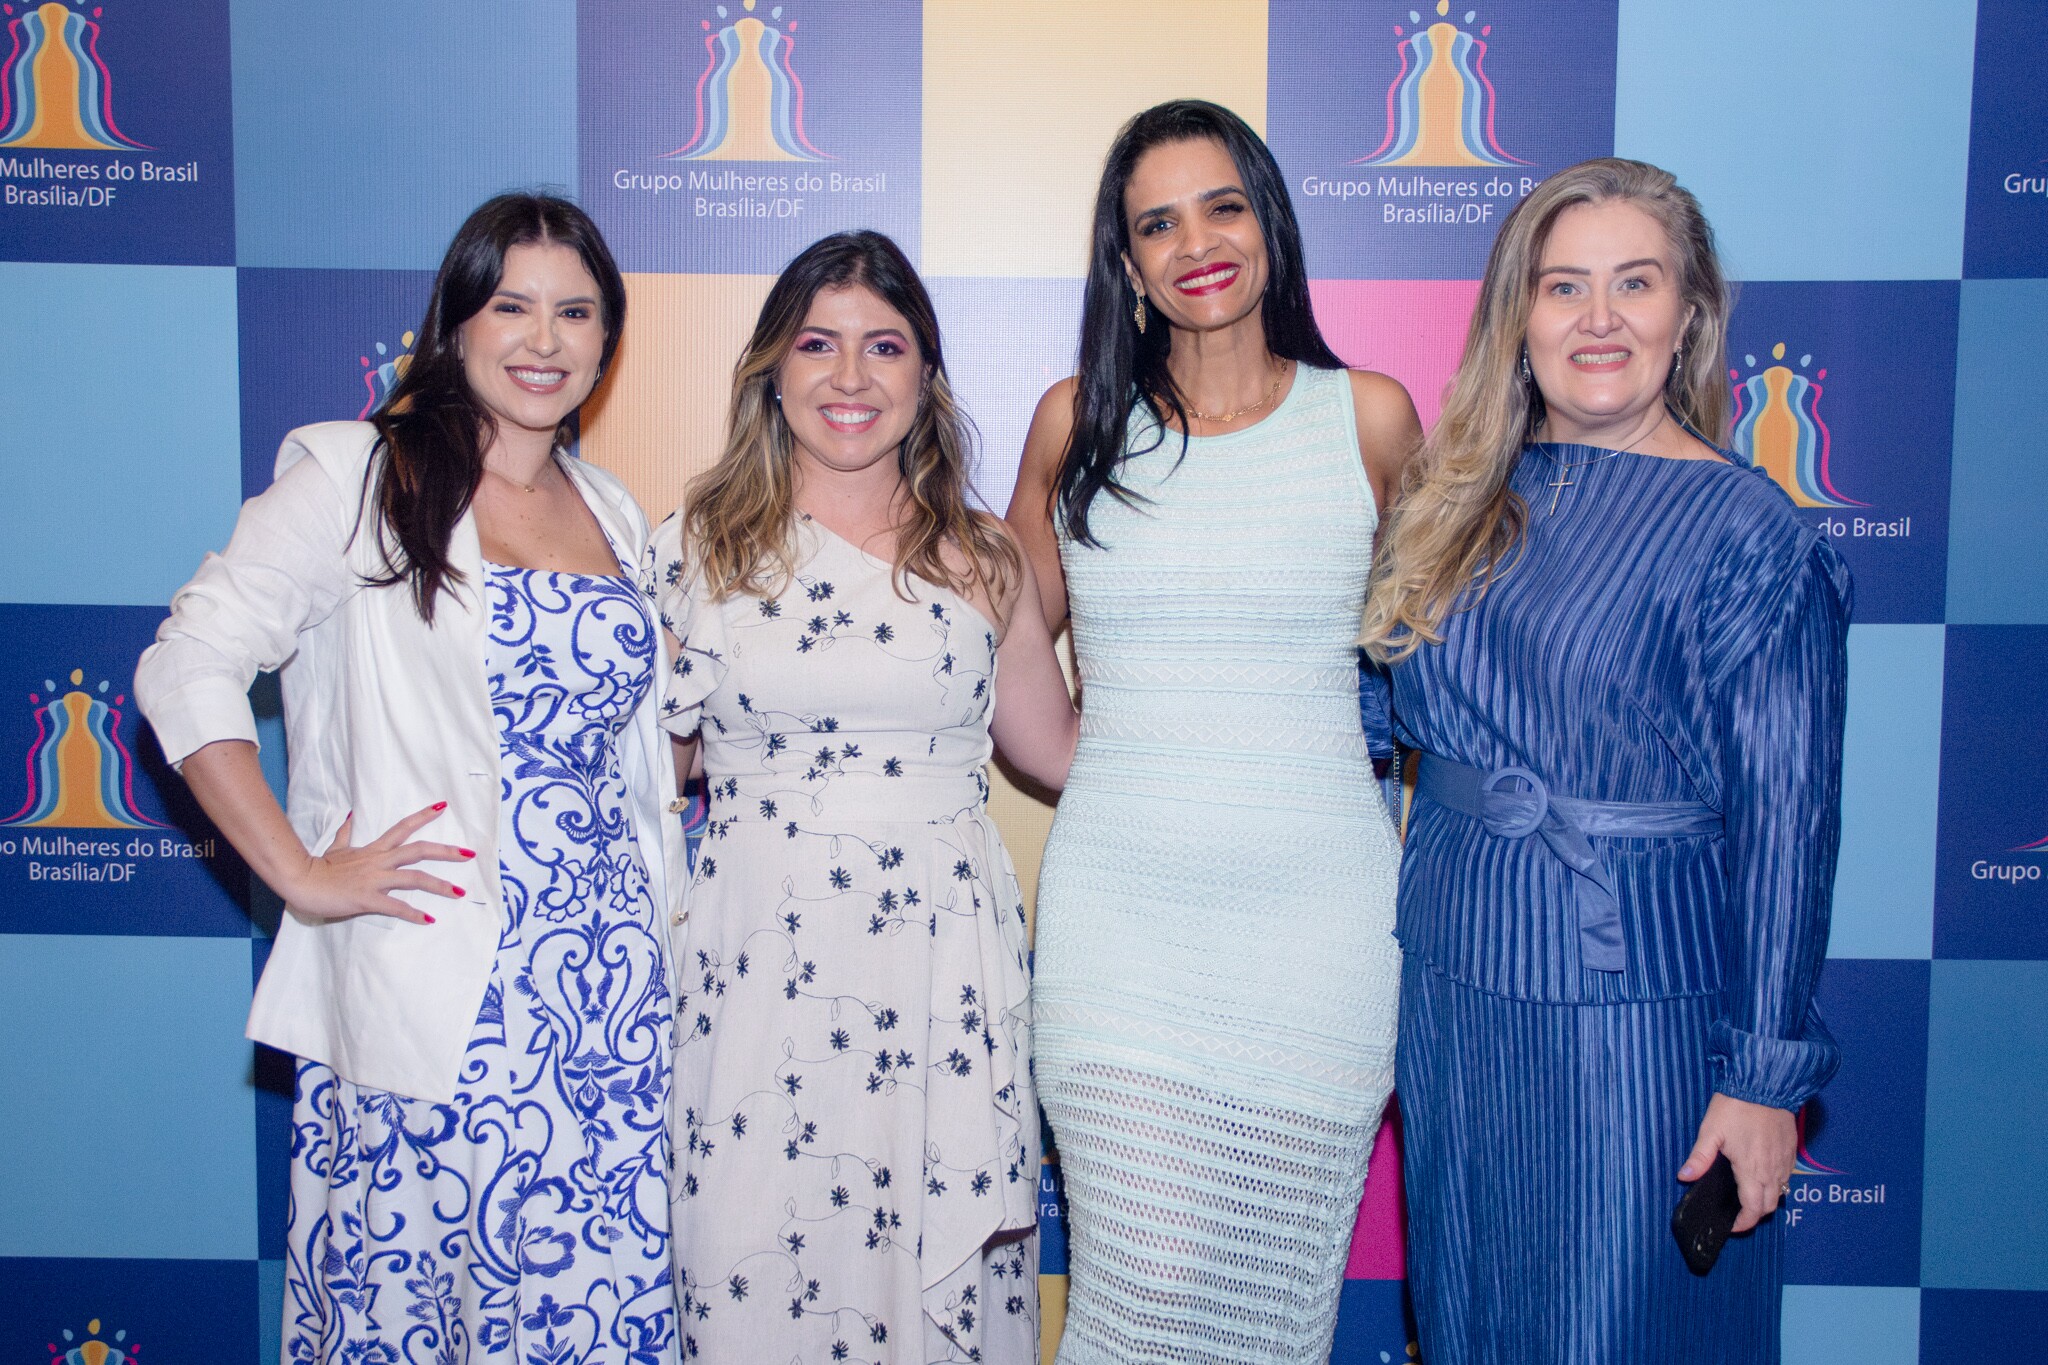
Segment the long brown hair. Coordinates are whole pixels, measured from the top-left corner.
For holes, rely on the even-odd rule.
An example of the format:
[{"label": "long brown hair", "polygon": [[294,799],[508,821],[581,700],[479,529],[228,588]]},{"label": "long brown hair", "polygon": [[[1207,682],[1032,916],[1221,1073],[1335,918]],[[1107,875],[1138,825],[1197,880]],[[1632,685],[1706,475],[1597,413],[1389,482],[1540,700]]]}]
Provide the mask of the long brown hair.
[{"label": "long brown hair", "polygon": [[1683,357],[1667,379],[1663,400],[1678,419],[1711,443],[1725,442],[1730,399],[1723,359],[1730,297],[1709,226],[1696,200],[1670,173],[1645,162],[1601,157],[1560,171],[1539,185],[1506,219],[1492,247],[1458,371],[1451,383],[1441,418],[1411,465],[1380,540],[1359,643],[1376,658],[1391,663],[1440,638],[1441,625],[1452,610],[1471,606],[1510,563],[1523,535],[1528,510],[1508,483],[1523,450],[1534,438],[1545,416],[1541,395],[1519,372],[1543,249],[1560,214],[1576,205],[1623,200],[1643,210],[1664,227],[1675,257],[1681,300],[1693,310],[1682,339]]},{"label": "long brown hair", "polygon": [[[926,373],[919,408],[897,456],[905,515],[899,531],[893,568],[899,595],[909,599],[908,574],[964,594],[980,583],[1000,605],[1021,574],[1020,554],[992,519],[968,506],[972,429],[950,388],[934,306],[915,270],[893,240],[865,229],[833,234],[811,245],[785,267],[762,306],[752,337],[735,367],[724,452],[714,466],[691,482],[685,497],[685,530],[692,566],[715,601],[740,593],[771,597],[785,588],[794,569],[794,441],[776,396],[776,380],[818,292],[858,285],[869,289],[908,321]],[[957,573],[944,559],[948,542],[964,554],[969,568]]]},{"label": "long brown hair", "polygon": [[[495,433],[495,420],[470,389],[456,339],[457,330],[487,305],[501,283],[507,254],[514,246],[555,242],[575,249],[598,287],[605,338],[598,371],[600,378],[616,352],[627,304],[623,279],[596,225],[580,208],[565,199],[538,193],[507,193],[493,198],[473,211],[458,230],[441,263],[410,361],[372,420],[378,431],[378,453],[366,472],[366,500],[372,503],[386,573],[368,580],[375,587],[407,583],[422,617],[431,622],[437,593],[461,581],[447,554],[453,529],[471,503],[484,474],[484,452]],[[556,443],[568,445],[574,430],[566,420]]]}]

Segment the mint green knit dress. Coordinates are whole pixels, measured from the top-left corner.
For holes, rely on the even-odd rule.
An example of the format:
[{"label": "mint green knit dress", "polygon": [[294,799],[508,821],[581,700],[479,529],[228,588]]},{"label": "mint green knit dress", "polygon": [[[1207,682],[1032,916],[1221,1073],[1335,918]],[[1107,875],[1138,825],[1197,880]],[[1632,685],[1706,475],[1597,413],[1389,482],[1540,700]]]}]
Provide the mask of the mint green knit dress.
[{"label": "mint green knit dress", "polygon": [[[1060,1365],[1326,1361],[1369,1148],[1391,1085],[1400,956],[1391,934],[1399,853],[1360,729],[1355,639],[1377,513],[1357,449],[1350,383],[1343,372],[1301,368],[1278,409],[1250,429],[1182,444],[1178,435],[1124,463],[1120,481],[1145,499],[1134,507],[1102,495],[1089,512],[1101,548],[1061,543],[1083,692],[1082,738],[1044,856],[1036,933],[1036,1077],[1058,1148],[1069,1203],[1071,1287]],[[1144,450],[1149,416],[1139,409],[1126,448]]]}]

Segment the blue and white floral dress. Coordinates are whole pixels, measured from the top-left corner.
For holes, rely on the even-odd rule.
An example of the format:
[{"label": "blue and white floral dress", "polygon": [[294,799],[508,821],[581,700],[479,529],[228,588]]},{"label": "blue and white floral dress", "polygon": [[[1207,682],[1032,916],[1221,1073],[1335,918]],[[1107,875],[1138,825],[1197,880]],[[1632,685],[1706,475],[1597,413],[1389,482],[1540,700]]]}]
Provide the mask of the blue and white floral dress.
[{"label": "blue and white floral dress", "polygon": [[674,517],[654,534],[648,574],[664,625],[682,642],[662,720],[676,734],[702,734],[711,805],[677,957],[675,1245],[685,1357],[715,1365],[1036,1361],[1038,1117],[1029,1072],[1030,1026],[1023,904],[1012,866],[986,809],[995,641],[993,627],[960,596],[917,578],[900,597],[889,566],[807,520],[798,524],[796,577],[776,595],[711,601],[685,567]]},{"label": "blue and white floral dress", "polygon": [[503,757],[499,852],[505,903],[500,946],[451,1105],[357,1087],[318,1062],[299,1065],[294,1106],[284,1328],[287,1360],[355,1365],[672,1365],[678,1355],[668,1230],[670,984],[661,916],[631,823],[620,757],[621,734],[654,680],[658,643],[646,606],[630,579],[485,565],[490,607],[485,666]]}]

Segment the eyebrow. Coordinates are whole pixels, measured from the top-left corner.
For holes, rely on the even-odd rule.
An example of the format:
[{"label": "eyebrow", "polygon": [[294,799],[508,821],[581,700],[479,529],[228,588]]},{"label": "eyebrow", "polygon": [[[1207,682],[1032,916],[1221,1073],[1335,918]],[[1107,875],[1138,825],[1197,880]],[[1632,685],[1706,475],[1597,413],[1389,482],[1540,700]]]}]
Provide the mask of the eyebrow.
[{"label": "eyebrow", "polygon": [[[863,334],[863,339],[873,339],[883,337],[894,337],[907,340],[907,335],[899,329],[891,327],[872,330]],[[805,325],[799,330],[804,333],[812,333],[835,339],[840,339],[843,334],[834,329],[812,325]]]},{"label": "eyebrow", "polygon": [[[1649,266],[1665,269],[1664,262],[1657,258],[1641,258],[1621,263],[1613,268],[1616,273]],[[1554,273],[1588,276],[1592,273],[1587,267],[1554,265],[1539,269],[1539,276]]]},{"label": "eyebrow", "polygon": [[[1205,191],[1197,197],[1197,202],[1206,204],[1224,196],[1235,194],[1249,198],[1248,193],[1239,186],[1232,185]],[[1171,211],[1172,204],[1158,206],[1144,210],[1134,216],[1134,221],[1141,221],[1146,218]]]},{"label": "eyebrow", "polygon": [[[535,302],[532,298],[518,291],[506,289],[497,289],[492,297],[504,297],[527,303]],[[558,301],[558,306],[581,304],[598,304],[598,300],[589,296],[578,296]]]}]

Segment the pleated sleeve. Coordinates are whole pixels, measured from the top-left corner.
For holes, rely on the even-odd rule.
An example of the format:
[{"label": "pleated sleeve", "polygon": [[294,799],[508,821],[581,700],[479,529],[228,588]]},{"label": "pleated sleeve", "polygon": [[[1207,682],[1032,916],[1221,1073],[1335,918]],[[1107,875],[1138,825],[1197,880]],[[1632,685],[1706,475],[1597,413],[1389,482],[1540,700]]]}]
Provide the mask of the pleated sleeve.
[{"label": "pleated sleeve", "polygon": [[1391,679],[1385,668],[1360,652],[1359,698],[1361,719],[1369,753],[1374,760],[1392,759],[1395,749],[1391,708]]},{"label": "pleated sleeve", "polygon": [[1794,1110],[1825,1084],[1838,1066],[1838,1050],[1814,1007],[1815,988],[1826,953],[1840,828],[1840,794],[1850,587],[1846,568],[1825,540],[1813,539],[1794,564],[1771,574],[1773,593],[1750,598],[1759,615],[1749,623],[1743,649],[1711,682],[1718,706],[1728,858],[1728,961],[1724,1011],[1709,1037],[1717,1091],[1746,1101]]},{"label": "pleated sleeve", "polygon": [[728,643],[724,637],[724,614],[715,603],[700,602],[695,579],[683,550],[681,515],[677,512],[665,520],[651,535],[641,580],[663,629],[675,640],[677,646],[659,711],[661,725],[677,738],[694,737],[702,725],[704,700],[717,689],[727,668]]}]

